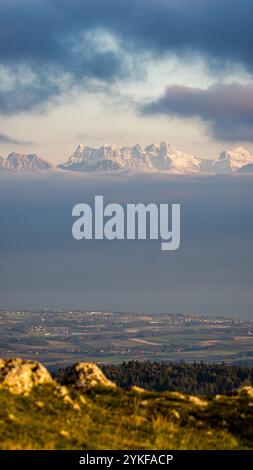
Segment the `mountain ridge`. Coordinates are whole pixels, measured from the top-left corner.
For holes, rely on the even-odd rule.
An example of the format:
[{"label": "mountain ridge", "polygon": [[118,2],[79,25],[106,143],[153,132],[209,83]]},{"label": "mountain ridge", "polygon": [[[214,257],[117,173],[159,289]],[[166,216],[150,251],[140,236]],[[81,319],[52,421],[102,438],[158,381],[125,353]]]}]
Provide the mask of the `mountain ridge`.
[{"label": "mountain ridge", "polygon": [[0,170],[12,171],[23,172],[29,172],[46,171],[52,169],[53,165],[45,160],[39,157],[35,154],[22,154],[14,152],[11,152],[6,159],[0,156]]},{"label": "mountain ridge", "polygon": [[9,154],[7,158],[0,157],[0,170],[22,172],[45,172],[51,170],[60,170],[76,172],[94,173],[122,171],[161,172],[172,174],[186,175],[203,174],[216,174],[249,173],[253,172],[253,155],[241,145],[230,150],[223,150],[220,154],[218,158],[206,159],[176,149],[164,141],[159,144],[153,143],[143,147],[138,144],[131,146],[120,147],[116,145],[111,145],[105,144],[98,148],[79,144],[73,154],[71,154],[66,162],[60,164],[55,167],[50,163],[34,154],[24,154],[13,152]]}]

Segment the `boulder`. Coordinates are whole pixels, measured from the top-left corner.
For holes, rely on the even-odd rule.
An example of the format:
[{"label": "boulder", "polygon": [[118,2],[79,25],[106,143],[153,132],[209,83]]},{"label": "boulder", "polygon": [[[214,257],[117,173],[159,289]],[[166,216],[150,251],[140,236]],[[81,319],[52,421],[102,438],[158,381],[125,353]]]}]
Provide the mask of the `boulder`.
[{"label": "boulder", "polygon": [[248,386],[243,386],[243,387],[239,389],[239,394],[240,396],[244,396],[250,399],[253,399],[253,387],[246,385]]},{"label": "boulder", "polygon": [[208,402],[205,400],[196,396],[189,396],[189,401],[193,404],[197,406],[204,407],[204,406],[208,406]]},{"label": "boulder", "polygon": [[19,358],[12,358],[10,359],[0,359],[0,387],[8,388],[9,391],[15,394],[25,394],[30,392],[34,386],[54,382],[50,374],[44,366],[37,362],[29,360],[23,360]]},{"label": "boulder", "polygon": [[87,362],[81,362],[73,365],[73,366],[62,369],[58,372],[57,377],[58,382],[63,385],[72,385],[78,389],[86,390],[96,386],[101,386],[114,388],[117,386],[106,377],[101,370],[96,364]]},{"label": "boulder", "polygon": [[139,394],[145,393],[146,391],[145,389],[138,386],[137,386],[133,385],[135,386],[131,386],[131,391],[132,391]]}]

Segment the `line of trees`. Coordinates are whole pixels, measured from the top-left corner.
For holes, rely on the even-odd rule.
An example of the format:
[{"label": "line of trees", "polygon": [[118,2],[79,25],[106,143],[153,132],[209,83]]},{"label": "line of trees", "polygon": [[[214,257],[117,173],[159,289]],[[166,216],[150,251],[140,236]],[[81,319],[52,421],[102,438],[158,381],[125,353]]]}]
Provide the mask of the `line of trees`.
[{"label": "line of trees", "polygon": [[148,361],[140,362],[135,360],[116,365],[112,364],[104,365],[102,367],[104,374],[109,378],[120,386],[124,388],[134,385],[150,390],[161,391],[179,391],[184,393],[211,396],[217,394],[223,394],[232,392],[240,387],[244,385],[251,385],[253,382],[253,368],[246,366],[235,366],[215,363],[207,364],[202,362],[189,364],[184,362],[174,363],[163,362],[161,363]]}]

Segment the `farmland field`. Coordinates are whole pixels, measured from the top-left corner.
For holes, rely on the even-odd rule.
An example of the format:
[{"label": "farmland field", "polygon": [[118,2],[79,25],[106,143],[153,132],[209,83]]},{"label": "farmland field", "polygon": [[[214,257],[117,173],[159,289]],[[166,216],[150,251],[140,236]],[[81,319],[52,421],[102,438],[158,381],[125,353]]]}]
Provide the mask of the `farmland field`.
[{"label": "farmland field", "polygon": [[62,366],[76,361],[85,360],[104,363],[117,363],[127,360],[134,359],[138,360],[175,361],[184,360],[188,362],[196,361],[213,362],[225,362],[229,364],[248,365],[253,365],[253,322],[224,317],[206,317],[192,314],[188,315],[164,313],[156,313],[152,314],[121,312],[109,312],[38,310],[40,311],[0,311],[0,317],[1,337],[0,342],[0,357],[20,356],[24,358],[36,359],[49,366]]}]

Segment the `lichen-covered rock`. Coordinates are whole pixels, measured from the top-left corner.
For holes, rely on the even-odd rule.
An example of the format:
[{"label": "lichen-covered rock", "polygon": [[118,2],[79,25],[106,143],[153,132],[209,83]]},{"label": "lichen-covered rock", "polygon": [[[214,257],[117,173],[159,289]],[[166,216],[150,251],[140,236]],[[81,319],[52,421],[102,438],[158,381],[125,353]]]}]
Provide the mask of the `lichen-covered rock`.
[{"label": "lichen-covered rock", "polygon": [[82,363],[77,363],[70,367],[60,370],[57,376],[57,380],[64,385],[72,385],[78,389],[86,390],[98,385],[102,386],[115,388],[117,386],[106,377],[101,370],[96,364],[92,363],[84,362],[80,362]]},{"label": "lichen-covered rock", "polygon": [[15,394],[25,394],[30,392],[34,386],[54,382],[50,374],[44,366],[37,362],[29,360],[24,360],[17,358],[5,359],[7,360],[0,359],[0,387],[4,387],[9,389],[9,391]]},{"label": "lichen-covered rock", "polygon": [[253,387],[251,386],[244,386],[240,389],[239,390],[239,394],[242,396],[248,396],[246,397],[253,400]]},{"label": "lichen-covered rock", "polygon": [[141,394],[146,392],[146,391],[145,389],[138,386],[132,386],[131,388],[131,392],[132,390],[133,392]]},{"label": "lichen-covered rock", "polygon": [[180,392],[169,392],[170,399],[171,398],[172,398],[176,400],[183,401],[187,401],[187,396]]},{"label": "lichen-covered rock", "polygon": [[196,396],[189,396],[189,401],[195,405],[198,406],[203,407],[208,406],[208,402],[205,400]]}]

